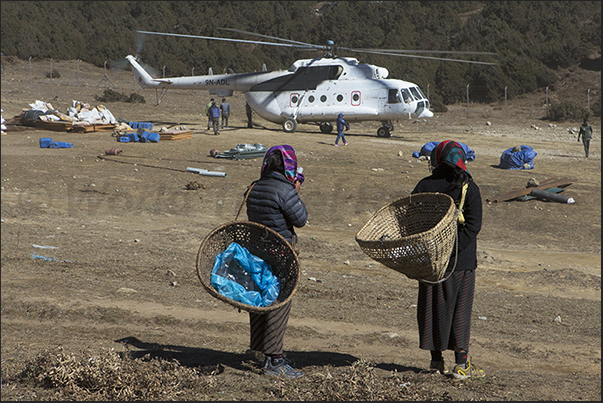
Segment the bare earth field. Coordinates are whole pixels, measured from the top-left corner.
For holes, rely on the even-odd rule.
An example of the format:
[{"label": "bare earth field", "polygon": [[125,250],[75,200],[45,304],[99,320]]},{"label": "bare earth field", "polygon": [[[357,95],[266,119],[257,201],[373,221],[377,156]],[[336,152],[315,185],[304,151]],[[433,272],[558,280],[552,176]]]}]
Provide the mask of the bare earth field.
[{"label": "bare earth field", "polygon": [[[168,91],[158,106],[155,91],[137,91],[146,98],[146,104],[103,103],[115,116],[130,121],[149,121],[160,127],[180,123],[195,131],[190,139],[152,143],[118,143],[110,132],[74,133],[38,130],[10,131],[1,137],[1,399],[8,400],[444,400],[601,401],[601,119],[591,119],[594,132],[590,158],[585,159],[582,145],[568,129],[578,128],[581,122],[550,123],[544,120],[543,92],[492,105],[456,105],[430,119],[398,121],[391,138],[376,137],[378,122],[352,123],[347,147],[333,147],[335,134],[321,134],[317,126],[301,125],[296,133],[286,134],[276,125],[256,117],[254,129],[246,129],[243,94],[232,96],[231,129],[216,137],[206,130],[206,117],[200,116],[209,98],[207,91]],[[475,151],[476,159],[467,165],[481,191],[484,204],[483,228],[478,238],[478,269],[469,358],[488,373],[484,380],[458,381],[428,372],[429,353],[419,349],[416,319],[417,282],[367,258],[353,239],[356,233],[378,208],[409,193],[419,179],[429,174],[426,162],[411,157],[428,141],[459,140]],[[286,354],[305,375],[297,380],[274,379],[261,374],[248,352],[248,315],[208,295],[196,276],[196,252],[209,231],[235,218],[246,186],[259,177],[261,159],[235,161],[209,157],[210,149],[225,151],[240,143],[294,146],[306,178],[300,193],[309,210],[309,224],[298,231],[302,278],[295,295],[285,342]],[[103,69],[80,63],[78,75],[74,61],[55,61],[53,67],[62,77],[47,79],[48,61],[33,61],[31,79],[28,62],[3,59],[1,98],[3,117],[8,120],[39,99],[66,113],[73,99],[95,105],[105,89]],[[575,198],[575,205],[537,200],[490,203],[485,200],[525,186],[532,177],[540,182],[553,177],[573,179],[562,194]],[[567,74],[550,97],[583,96],[588,88],[600,95],[601,72],[574,71]],[[529,144],[538,153],[532,170],[505,170],[497,167],[503,150]],[[133,89],[132,74],[110,70],[108,87],[129,96]],[[75,148],[43,149],[38,146],[41,137],[73,143]],[[209,177],[185,171],[190,167],[226,172],[227,177]],[[104,155],[111,146],[122,150],[121,155]],[[448,365],[453,365],[453,353],[444,353]]]}]

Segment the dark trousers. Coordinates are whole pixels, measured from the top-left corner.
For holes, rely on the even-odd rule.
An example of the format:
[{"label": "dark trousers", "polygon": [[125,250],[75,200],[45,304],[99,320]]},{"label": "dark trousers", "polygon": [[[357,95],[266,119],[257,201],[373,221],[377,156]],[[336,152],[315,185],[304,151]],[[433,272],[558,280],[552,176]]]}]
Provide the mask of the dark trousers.
[{"label": "dark trousers", "polygon": [[220,125],[220,118],[218,117],[214,117],[210,119],[212,120],[212,125],[214,133],[214,134],[218,134],[219,133]]},{"label": "dark trousers", "polygon": [[589,153],[590,139],[585,139],[587,138],[582,137],[582,141],[584,146],[585,154],[586,157],[589,157]]}]

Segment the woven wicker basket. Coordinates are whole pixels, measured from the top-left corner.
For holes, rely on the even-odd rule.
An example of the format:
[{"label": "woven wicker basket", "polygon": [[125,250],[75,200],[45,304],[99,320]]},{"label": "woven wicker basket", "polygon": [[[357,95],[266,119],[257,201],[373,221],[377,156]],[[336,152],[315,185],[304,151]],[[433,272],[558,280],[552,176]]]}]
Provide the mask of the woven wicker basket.
[{"label": "woven wicker basket", "polygon": [[[259,313],[266,313],[278,308],[289,302],[292,298],[299,282],[300,274],[298,256],[288,241],[275,231],[263,225],[248,221],[234,221],[223,224],[207,235],[199,248],[196,265],[198,278],[205,289],[213,296],[242,310]],[[279,278],[281,285],[280,293],[276,301],[265,307],[258,307],[242,303],[223,296],[210,284],[215,257],[226,249],[232,242],[236,242],[247,249],[252,254],[264,260],[271,268],[274,275]]]},{"label": "woven wicker basket", "polygon": [[379,209],[358,232],[355,238],[364,253],[376,261],[413,279],[435,282],[443,279],[452,252],[455,246],[458,212],[452,198],[445,193],[420,193],[401,198]]}]

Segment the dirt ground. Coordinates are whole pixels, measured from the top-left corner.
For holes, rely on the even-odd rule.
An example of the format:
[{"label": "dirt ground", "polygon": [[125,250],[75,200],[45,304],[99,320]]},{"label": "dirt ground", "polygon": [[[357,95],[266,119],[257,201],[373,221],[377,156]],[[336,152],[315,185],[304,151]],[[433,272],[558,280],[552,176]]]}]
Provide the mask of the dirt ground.
[{"label": "dirt ground", "polygon": [[[207,91],[168,91],[157,106],[155,90],[137,91],[148,101],[144,104],[103,103],[117,117],[130,121],[151,121],[157,128],[179,123],[195,130],[191,139],[153,143],[118,143],[110,132],[74,133],[38,130],[10,131],[1,137],[2,187],[1,324],[2,400],[525,400],[601,401],[601,119],[593,119],[594,138],[588,160],[571,130],[581,122],[549,124],[544,117],[544,93],[520,97],[505,105],[456,105],[430,119],[397,122],[391,138],[376,137],[378,122],[352,123],[347,147],[333,147],[335,134],[321,134],[317,126],[301,125],[296,133],[285,134],[279,126],[256,117],[254,129],[246,129],[243,94],[229,98],[233,109],[230,126],[217,137],[211,134],[201,113],[209,97]],[[416,316],[417,282],[366,257],[355,241],[355,234],[379,207],[410,193],[417,181],[428,174],[427,162],[412,157],[426,142],[453,139],[469,146],[477,156],[467,166],[481,190],[484,206],[483,228],[478,238],[477,288],[473,314],[470,359],[488,373],[484,380],[460,381],[427,372],[429,353],[419,349]],[[300,193],[309,211],[309,224],[298,231],[302,277],[295,296],[285,342],[286,354],[305,375],[297,380],[274,379],[260,374],[248,352],[248,315],[208,295],[196,277],[196,254],[209,231],[235,218],[246,186],[258,177],[262,159],[236,161],[209,157],[210,149],[225,151],[240,143],[294,146],[306,178]],[[66,112],[73,99],[95,105],[106,87],[129,95],[133,89],[131,72],[109,71],[110,82],[103,80],[103,69],[68,61],[53,62],[62,77],[47,79],[48,61],[33,61],[31,79],[28,62],[3,59],[2,114],[7,121],[38,99]],[[487,199],[525,186],[532,177],[540,182],[553,177],[572,179],[562,194],[576,199],[574,205],[537,200],[488,203]],[[600,92],[600,72],[575,71],[556,87],[553,98],[585,93],[589,87]],[[532,170],[505,170],[497,167],[503,150],[529,144],[537,153]],[[43,149],[38,146],[42,136],[74,144],[73,148]],[[188,166],[227,173],[226,177],[209,177],[185,171]],[[111,146],[122,150],[121,155],[104,155]],[[454,364],[451,351],[444,353],[448,365]]]}]

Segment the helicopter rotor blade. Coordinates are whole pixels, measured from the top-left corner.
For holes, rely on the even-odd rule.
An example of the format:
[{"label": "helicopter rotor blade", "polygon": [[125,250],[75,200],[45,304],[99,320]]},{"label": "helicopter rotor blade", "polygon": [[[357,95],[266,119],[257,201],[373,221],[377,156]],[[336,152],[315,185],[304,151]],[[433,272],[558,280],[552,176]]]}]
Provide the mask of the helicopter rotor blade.
[{"label": "helicopter rotor blade", "polygon": [[408,54],[394,53],[385,52],[377,51],[372,51],[352,49],[345,49],[352,52],[365,53],[380,55],[392,56],[403,57],[416,58],[432,60],[450,61],[474,64],[491,65],[497,65],[497,63],[491,62],[471,61],[473,60],[456,59],[440,57],[435,57],[415,55]]},{"label": "helicopter rotor blade", "polygon": [[140,33],[154,35],[193,38],[213,40],[219,40],[233,42],[258,44],[280,46],[285,47],[306,48],[310,48],[316,45],[297,45],[280,43],[276,43],[257,41],[238,39],[225,38],[204,36],[190,35],[183,34],[165,33],[156,32],[148,31],[136,31]]},{"label": "helicopter rotor blade", "polygon": [[498,55],[498,53],[486,52],[464,51],[453,51],[431,50],[409,50],[387,49],[378,49],[358,48],[350,49],[350,50],[362,52],[377,52],[400,53],[425,53],[430,54],[428,53],[435,54],[462,54],[485,55]]},{"label": "helicopter rotor blade", "polygon": [[[279,40],[281,41],[313,48],[317,50],[324,50],[325,46],[306,43],[282,38],[255,33],[236,29],[228,28],[219,28],[217,29],[228,31],[245,34],[250,35],[267,38],[268,39]],[[263,43],[265,42],[260,42]]]}]

